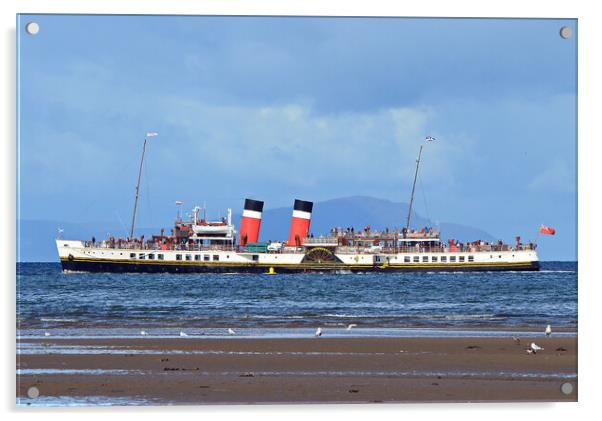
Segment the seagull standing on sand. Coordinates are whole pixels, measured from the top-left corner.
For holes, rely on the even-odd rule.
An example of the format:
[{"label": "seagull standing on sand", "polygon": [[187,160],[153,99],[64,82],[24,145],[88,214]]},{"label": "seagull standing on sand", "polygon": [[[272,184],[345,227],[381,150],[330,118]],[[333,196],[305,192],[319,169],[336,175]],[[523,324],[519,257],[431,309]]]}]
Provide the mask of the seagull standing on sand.
[{"label": "seagull standing on sand", "polygon": [[180,337],[188,337],[188,334],[184,333],[186,332],[180,331]]},{"label": "seagull standing on sand", "polygon": [[512,337],[512,338],[514,342],[518,345],[520,345],[520,341],[521,342],[519,337],[515,336]]},{"label": "seagull standing on sand", "polygon": [[529,349],[526,351],[530,354],[536,354],[538,351],[543,350],[544,350],[544,348],[537,345],[533,342],[530,345]]},{"label": "seagull standing on sand", "polygon": [[231,335],[235,335],[236,333],[233,329],[229,328],[228,331],[229,334]]},{"label": "seagull standing on sand", "polygon": [[350,331],[352,328],[357,327],[357,324],[349,324],[346,329],[346,330]]},{"label": "seagull standing on sand", "polygon": [[322,334],[322,329],[319,327],[315,333],[316,338],[317,337],[320,337]]},{"label": "seagull standing on sand", "polygon": [[546,337],[550,337],[552,333],[551,325],[548,324],[545,330],[545,335]]}]

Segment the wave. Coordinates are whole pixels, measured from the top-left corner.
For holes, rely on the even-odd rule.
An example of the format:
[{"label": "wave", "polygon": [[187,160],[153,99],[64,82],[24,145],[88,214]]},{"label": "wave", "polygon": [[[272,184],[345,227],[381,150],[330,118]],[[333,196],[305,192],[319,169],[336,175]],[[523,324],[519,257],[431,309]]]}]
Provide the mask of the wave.
[{"label": "wave", "polygon": [[135,373],[139,374],[143,374],[146,372],[139,370],[109,369],[71,369],[39,368],[17,368],[17,375],[53,375],[57,374],[70,375],[127,375]]},{"label": "wave", "polygon": [[381,319],[388,320],[410,320],[414,319],[429,320],[504,320],[513,315],[499,314],[420,314],[391,314],[389,315],[385,314],[375,315],[359,314],[361,315],[347,314],[329,313],[322,315],[314,315],[307,318],[318,318],[322,317],[341,318],[377,320]]},{"label": "wave", "polygon": [[504,320],[508,317],[492,314],[475,314],[473,315],[448,315],[442,316],[446,320]]},{"label": "wave", "polygon": [[78,319],[62,318],[40,318],[40,321],[45,322],[76,322],[80,321]]},{"label": "wave", "polygon": [[25,397],[17,397],[17,406],[38,407],[75,407],[106,406],[136,406],[157,404],[157,400],[145,399],[138,397],[95,396],[40,396],[32,399]]},{"label": "wave", "polygon": [[571,270],[541,270],[538,272],[543,273],[577,273],[577,271]]},{"label": "wave", "polygon": [[[384,377],[435,377],[439,378],[443,377],[452,378],[511,378],[546,379],[577,379],[577,373],[524,372],[492,371],[431,371],[413,370],[411,371],[386,371],[382,372],[374,371],[293,371],[285,372],[281,371],[277,372],[254,372],[255,375],[264,376],[316,376],[320,377],[357,376]],[[230,375],[236,373],[230,372],[222,372],[221,375]]]}]

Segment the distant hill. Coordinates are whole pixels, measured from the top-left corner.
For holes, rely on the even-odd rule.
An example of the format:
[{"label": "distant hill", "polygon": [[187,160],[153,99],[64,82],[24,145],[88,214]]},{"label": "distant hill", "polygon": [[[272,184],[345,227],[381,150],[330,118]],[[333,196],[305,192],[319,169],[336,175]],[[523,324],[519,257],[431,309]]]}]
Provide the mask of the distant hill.
[{"label": "distant hill", "polygon": [[[363,229],[366,225],[370,225],[372,229],[379,230],[386,228],[404,227],[409,204],[363,196],[353,196],[314,203],[310,231],[316,235],[328,233],[332,227],[353,227],[357,229]],[[292,203],[291,207],[270,209],[265,210],[263,215],[260,236],[260,240],[278,240],[287,238],[289,230],[292,211]],[[480,239],[487,241],[494,240],[493,236],[486,232],[477,228],[458,224],[444,222],[439,225],[444,238],[452,238],[464,241],[469,241]],[[434,224],[413,211],[411,221],[411,227],[420,227]],[[234,220],[239,220],[241,214],[237,214]]]},{"label": "distant hill", "polygon": [[[315,203],[310,230],[315,235],[328,233],[332,227],[352,227],[362,229],[369,224],[374,230],[404,226],[409,204],[396,202],[364,196],[352,196]],[[84,224],[77,224],[61,221],[39,220],[21,220],[19,244],[20,250],[20,261],[58,261],[54,240],[57,235],[57,228],[61,227],[64,231],[62,237],[72,239],[91,239],[93,235],[98,239],[105,239],[108,233],[125,236],[126,228],[112,222],[92,222]],[[292,207],[287,207],[264,210],[259,240],[287,240],[292,212]],[[459,224],[444,222],[439,225],[444,239],[451,238],[466,241],[481,239],[487,241],[496,240],[493,236],[486,232],[477,228]],[[417,227],[433,224],[419,214],[413,213],[411,226]],[[148,237],[153,233],[158,233],[161,228],[141,228],[136,230],[138,235],[143,234]],[[234,222],[238,227],[240,219],[240,213],[232,215]]]}]

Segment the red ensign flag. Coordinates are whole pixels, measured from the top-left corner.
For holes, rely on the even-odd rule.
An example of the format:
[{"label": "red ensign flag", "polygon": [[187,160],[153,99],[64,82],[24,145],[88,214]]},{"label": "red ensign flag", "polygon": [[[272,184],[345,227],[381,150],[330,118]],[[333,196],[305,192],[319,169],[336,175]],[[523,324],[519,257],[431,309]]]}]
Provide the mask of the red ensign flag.
[{"label": "red ensign flag", "polygon": [[546,225],[541,225],[539,229],[540,234],[555,235],[555,231],[556,232],[554,228],[545,226]]}]

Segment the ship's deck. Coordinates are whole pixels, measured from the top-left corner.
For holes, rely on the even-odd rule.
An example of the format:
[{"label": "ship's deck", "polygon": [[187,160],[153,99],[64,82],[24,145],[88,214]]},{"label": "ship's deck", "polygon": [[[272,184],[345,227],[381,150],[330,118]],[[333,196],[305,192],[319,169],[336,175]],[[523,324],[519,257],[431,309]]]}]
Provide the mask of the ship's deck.
[{"label": "ship's deck", "polygon": [[305,254],[310,248],[321,247],[331,248],[335,254],[394,254],[405,253],[409,254],[456,253],[480,253],[518,251],[532,251],[536,249],[536,245],[526,244],[515,247],[505,244],[500,246],[491,244],[483,245],[463,245],[452,247],[442,245],[438,246],[423,245],[411,246],[387,247],[375,246],[371,247],[359,246],[343,246],[328,242],[322,242],[318,241],[305,244],[301,247],[288,247],[275,251],[248,251],[245,247],[239,246],[228,247],[224,246],[173,245],[169,247],[163,247],[147,243],[143,244],[135,243],[111,244],[105,241],[92,243],[92,241],[82,242],[84,248],[91,249],[112,249],[153,252],[170,251],[194,252],[215,251],[225,251],[242,253],[295,254]]}]

